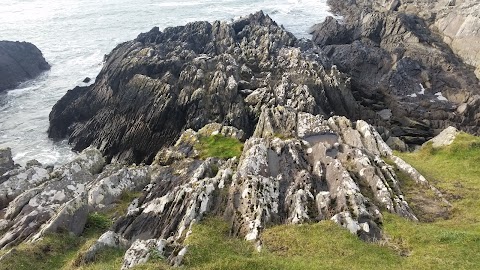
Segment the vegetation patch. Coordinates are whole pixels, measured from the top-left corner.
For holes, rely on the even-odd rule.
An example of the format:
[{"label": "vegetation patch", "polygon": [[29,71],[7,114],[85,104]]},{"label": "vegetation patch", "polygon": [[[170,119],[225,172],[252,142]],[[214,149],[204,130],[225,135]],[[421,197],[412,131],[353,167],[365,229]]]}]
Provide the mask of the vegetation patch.
[{"label": "vegetation patch", "polygon": [[199,151],[200,155],[200,158],[205,159],[209,157],[215,157],[223,159],[227,159],[241,155],[243,148],[243,144],[237,139],[217,134],[212,136],[202,137],[199,138],[199,142],[195,145],[195,149]]}]

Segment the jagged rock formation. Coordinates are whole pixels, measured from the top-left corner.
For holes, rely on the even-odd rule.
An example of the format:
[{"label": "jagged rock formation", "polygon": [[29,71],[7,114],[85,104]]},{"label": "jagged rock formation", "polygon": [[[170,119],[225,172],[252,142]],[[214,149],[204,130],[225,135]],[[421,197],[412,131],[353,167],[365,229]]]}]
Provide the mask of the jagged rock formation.
[{"label": "jagged rock formation", "polygon": [[232,235],[237,235],[254,242],[261,248],[261,231],[267,226],[289,223],[294,224],[331,219],[365,240],[382,239],[382,217],[380,208],[413,220],[417,219],[402,194],[394,168],[386,163],[383,159],[391,159],[400,170],[409,175],[419,184],[432,188],[423,176],[402,160],[394,155],[372,126],[361,120],[353,123],[344,117],[335,116],[328,119],[288,108],[274,107],[263,111],[253,137],[246,141],[242,156],[225,161],[214,158],[199,160],[194,146],[200,134],[207,135],[206,130],[219,130],[210,125],[198,132],[187,130],[173,147],[160,151],[151,167],[154,172],[151,184],[146,187],[143,195],[132,203],[126,215],[118,220],[111,230],[105,233],[84,255],[85,261],[89,261],[102,247],[129,247],[124,260],[123,269],[127,269],[148,260],[152,250],[166,257],[172,265],[178,265],[189,248],[181,244],[191,233],[191,225],[200,221],[205,214],[221,215],[230,222]]},{"label": "jagged rock formation", "polygon": [[[385,163],[387,159],[418,184],[431,188],[442,201],[442,196],[426,179],[407,163],[395,156],[375,129],[363,120],[352,122],[345,117],[335,116],[328,118],[299,111],[290,107],[276,106],[263,109],[252,137],[246,140],[242,156],[224,160],[212,157],[202,160],[196,146],[201,136],[212,136],[220,133],[235,138],[243,138],[244,132],[235,128],[214,123],[208,124],[197,132],[190,129],[184,132],[175,144],[158,152],[152,165],[127,166],[116,163],[107,164],[98,150],[88,148],[74,161],[54,170],[40,171],[41,166],[14,169],[6,173],[7,180],[3,183],[10,195],[3,199],[6,203],[0,209],[0,247],[8,248],[23,241],[36,241],[49,232],[68,231],[79,235],[83,231],[88,213],[109,208],[125,191],[144,190],[140,197],[132,201],[126,213],[81,256],[83,262],[92,262],[99,251],[106,247],[127,248],[122,269],[127,269],[147,261],[153,252],[166,258],[173,265],[180,265],[183,257],[188,253],[188,246],[184,246],[184,240],[192,233],[191,226],[202,219],[206,214],[221,216],[230,222],[232,235],[243,237],[261,247],[261,232],[268,226],[287,223],[294,224],[331,219],[368,242],[382,239],[382,218],[381,209],[414,220],[418,220],[403,196],[394,167]],[[12,182],[20,182],[16,187]]]},{"label": "jagged rock formation", "polygon": [[22,42],[0,41],[0,91],[14,88],[20,83],[29,79],[32,79],[44,71],[49,69],[50,65],[45,60],[40,50],[33,44],[26,42]]},{"label": "jagged rock formation", "polygon": [[236,127],[251,135],[263,107],[282,105],[315,114],[357,116],[357,107],[349,88],[349,80],[334,68],[329,68],[328,62],[311,42],[299,40],[280,27],[267,16],[260,12],[230,24],[223,22],[194,22],[180,27],[168,28],[161,32],[157,27],[133,40],[119,45],[108,56],[104,67],[93,85],[70,90],[54,107],[50,115],[49,137],[54,138],[68,137],[75,150],[80,150],[90,145],[96,146],[109,158],[139,163],[143,161],[150,163],[159,149],[172,144],[177,140],[182,130],[192,128],[196,130],[211,122],[216,122]]},{"label": "jagged rock formation", "polygon": [[[445,1],[371,1],[355,0],[345,1],[329,0],[329,4],[333,11],[345,17],[341,22],[331,17],[324,22],[312,28],[313,39],[340,70],[352,76],[352,88],[354,95],[362,104],[364,113],[362,117],[374,125],[387,128],[380,130],[385,140],[399,137],[409,145],[420,145],[450,125],[469,132],[478,133],[479,119],[478,115],[480,87],[473,69],[462,61],[479,54],[478,50],[469,51],[467,56],[462,59],[456,56],[448,45],[453,42],[446,42],[435,30],[451,20],[461,20],[457,10],[461,14],[478,11],[478,4],[473,1],[461,1],[465,3],[454,7],[448,7]],[[461,29],[450,24],[459,33],[473,33],[468,39],[479,40],[478,32],[479,24],[477,15],[468,15],[468,21],[474,23],[467,26],[467,20]],[[438,9],[431,6],[442,7],[441,12],[435,13]],[[461,34],[457,42],[464,40]],[[475,45],[471,45],[468,49],[475,49]],[[391,145],[399,145],[393,141]]]}]

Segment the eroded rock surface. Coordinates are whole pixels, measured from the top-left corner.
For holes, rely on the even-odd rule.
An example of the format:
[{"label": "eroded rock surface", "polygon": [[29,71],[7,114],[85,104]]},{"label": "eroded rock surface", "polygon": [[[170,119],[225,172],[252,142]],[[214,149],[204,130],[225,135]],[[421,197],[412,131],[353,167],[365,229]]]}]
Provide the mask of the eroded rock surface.
[{"label": "eroded rock surface", "polygon": [[44,71],[50,69],[50,65],[45,60],[40,50],[33,44],[25,42],[0,41],[0,91],[14,88],[20,83],[29,79],[32,79]]}]

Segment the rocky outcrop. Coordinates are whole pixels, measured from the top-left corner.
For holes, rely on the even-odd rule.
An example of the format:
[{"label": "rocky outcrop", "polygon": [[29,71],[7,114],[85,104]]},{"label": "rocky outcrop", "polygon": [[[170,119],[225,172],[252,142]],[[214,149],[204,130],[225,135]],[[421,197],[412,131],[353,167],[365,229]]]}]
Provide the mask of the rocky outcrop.
[{"label": "rocky outcrop", "polygon": [[[8,247],[29,239],[37,239],[47,232],[68,231],[80,234],[83,230],[88,214],[86,190],[85,186],[94,179],[93,175],[101,171],[105,162],[99,150],[87,149],[75,160],[49,173],[41,170],[29,171],[31,168],[12,177],[2,184],[13,182],[5,188],[9,201],[8,206],[2,205],[0,209],[0,230],[4,232],[0,239],[0,248]],[[24,180],[19,175],[34,175]],[[21,185],[14,182],[23,182]]]},{"label": "rocky outcrop", "polygon": [[[373,127],[361,120],[353,122],[344,117],[335,116],[327,118],[279,106],[263,110],[253,136],[246,141],[241,157],[224,160],[213,158],[199,161],[195,146],[201,133],[214,130],[224,130],[217,124],[212,124],[197,132],[191,130],[185,131],[173,147],[160,151],[151,166],[153,180],[144,190],[143,195],[131,204],[127,213],[116,222],[112,229],[99,239],[83,258],[93,258],[96,252],[108,246],[129,248],[125,255],[123,270],[145,262],[154,254],[162,256],[173,265],[178,264],[189,248],[182,245],[192,232],[190,227],[207,215],[220,215],[230,222],[232,235],[243,237],[261,247],[261,232],[268,226],[279,224],[296,224],[330,219],[367,241],[383,239],[381,208],[412,220],[417,220],[401,192],[394,168],[383,160],[388,159],[417,183],[431,188],[436,191],[423,176],[404,161],[395,156]],[[438,199],[443,200],[442,195],[438,192]]]},{"label": "rocky outcrop", "polygon": [[[253,242],[260,251],[262,246],[261,233],[265,228],[279,224],[297,224],[331,219],[368,242],[383,239],[382,227],[383,223],[381,209],[415,221],[417,218],[402,193],[396,173],[397,169],[410,177],[414,183],[431,188],[437,195],[438,201],[444,198],[421,174],[400,158],[395,156],[376,130],[364,120],[352,121],[342,116],[327,117],[300,111],[292,107],[274,106],[269,108],[263,108],[252,136],[246,139],[241,156],[225,159],[210,157],[202,160],[197,145],[203,136],[225,136],[244,140],[244,132],[234,127],[211,123],[196,131],[190,129],[185,131],[174,145],[158,152],[151,165],[123,165],[116,163],[106,164],[98,149],[88,148],[74,161],[47,173],[38,181],[23,180],[26,186],[11,186],[9,194],[14,194],[0,212],[1,247],[8,248],[23,241],[36,241],[47,233],[61,232],[82,233],[89,213],[109,209],[125,191],[142,191],[142,195],[131,202],[128,208],[102,236],[86,251],[80,255],[78,263],[94,261],[98,252],[107,247],[126,249],[122,270],[147,262],[151,256],[162,256],[172,265],[180,265],[188,250],[185,241],[192,232],[192,226],[208,215],[220,216],[230,223],[231,234]],[[18,175],[26,173],[31,168],[18,168],[5,173],[9,177],[4,183],[19,181]],[[387,159],[396,166],[388,165]]]},{"label": "rocky outcrop", "polygon": [[98,147],[108,158],[138,163],[142,162],[151,163],[155,155],[161,147],[173,144],[184,130],[191,128],[197,130],[209,123],[216,122],[242,129],[248,136],[253,133],[257,119],[265,106],[289,106],[312,114],[357,116],[357,107],[349,87],[349,80],[335,69],[330,67],[326,59],[311,42],[297,39],[260,12],[230,24],[225,22],[194,22],[180,27],[168,28],[161,32],[157,27],[133,40],[119,45],[108,56],[104,67],[93,85],[70,90],[53,108],[50,117],[49,137],[57,139],[67,137],[75,150],[80,150],[90,145]]},{"label": "rocky outcrop", "polygon": [[44,71],[49,69],[50,65],[45,60],[40,50],[33,44],[26,42],[22,42],[0,41],[0,91],[14,88],[20,83],[29,79],[32,79]]},{"label": "rocky outcrop", "polygon": [[[391,137],[399,138],[410,145],[422,144],[448,126],[454,126],[465,131],[478,133],[479,119],[478,111],[480,89],[479,82],[472,68],[464,63],[467,58],[455,54],[449,45],[436,30],[438,25],[449,16],[456,16],[455,10],[474,14],[479,4],[474,1],[459,1],[454,7],[450,7],[443,1],[366,1],[360,0],[344,1],[330,0],[329,4],[335,13],[345,16],[340,21],[330,17],[324,22],[312,28],[313,39],[340,70],[352,76],[352,90],[356,99],[360,101],[364,112],[361,117],[368,120],[371,124],[382,127],[381,132],[385,140]],[[480,38],[474,30],[479,25],[474,23],[457,30],[461,33],[464,29],[472,39]],[[442,12],[435,13],[438,9],[429,6],[442,6]],[[477,55],[479,50],[469,51],[468,55]],[[390,142],[397,147],[402,148],[393,138]],[[472,10],[465,8],[469,2]],[[475,49],[472,44],[469,49]]]}]

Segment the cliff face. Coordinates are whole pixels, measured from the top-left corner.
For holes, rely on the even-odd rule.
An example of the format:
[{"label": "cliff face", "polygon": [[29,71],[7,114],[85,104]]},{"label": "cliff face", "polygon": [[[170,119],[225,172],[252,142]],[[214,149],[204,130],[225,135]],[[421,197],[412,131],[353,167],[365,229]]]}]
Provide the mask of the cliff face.
[{"label": "cliff face", "polygon": [[472,24],[461,29],[453,30],[458,32],[451,41],[446,31],[450,28],[437,32],[441,25],[446,24],[451,16],[471,12],[475,14],[478,4],[471,2],[471,9],[466,7],[467,3],[450,6],[440,1],[433,1],[437,4],[427,4],[427,1],[343,1],[329,0],[333,11],[345,17],[342,22],[329,18],[323,23],[312,27],[313,39],[340,70],[351,75],[354,95],[367,109],[378,116],[370,120],[374,125],[387,127],[387,133],[392,137],[398,137],[410,144],[420,144],[446,127],[452,125],[469,132],[478,133],[478,112],[480,88],[478,80],[474,73],[475,69],[465,63],[475,64],[475,60],[469,60],[477,54],[476,45],[463,44],[473,50],[468,56],[452,44],[462,41],[463,33],[472,40],[479,40],[478,23],[472,19]]},{"label": "cliff face", "polygon": [[29,79],[31,79],[37,76],[42,72],[50,68],[49,64],[47,63],[39,49],[35,45],[26,42],[22,42],[0,41],[0,91],[14,88],[20,83]]},{"label": "cliff face", "polygon": [[121,44],[108,56],[104,67],[93,85],[86,87],[78,87],[70,91],[54,106],[50,116],[49,137],[54,138],[68,137],[76,151],[91,145],[98,147],[107,157],[132,162],[151,162],[157,151],[163,146],[174,143],[182,131],[189,128],[198,129],[211,122],[218,122],[244,130],[249,136],[253,133],[258,117],[264,107],[286,106],[314,114],[329,115],[335,114],[356,117],[358,109],[349,87],[349,80],[334,68],[330,69],[328,62],[312,43],[298,40],[261,12],[230,24],[223,22],[194,22],[181,27],[168,28],[161,32],[156,28],[132,41]]}]

